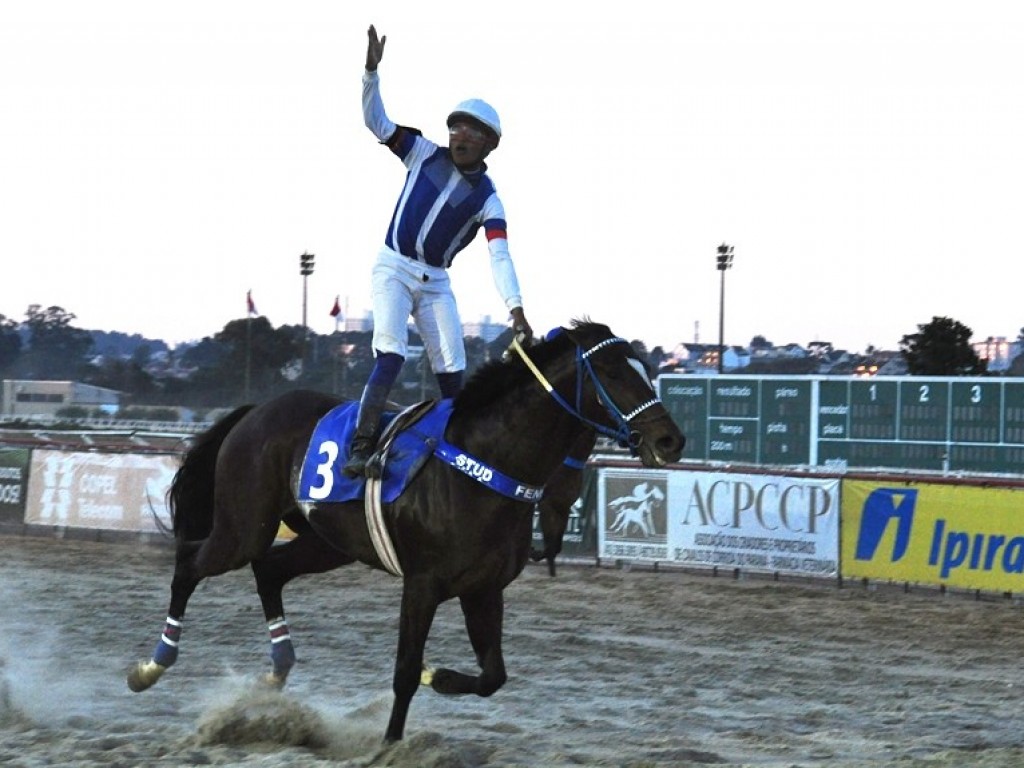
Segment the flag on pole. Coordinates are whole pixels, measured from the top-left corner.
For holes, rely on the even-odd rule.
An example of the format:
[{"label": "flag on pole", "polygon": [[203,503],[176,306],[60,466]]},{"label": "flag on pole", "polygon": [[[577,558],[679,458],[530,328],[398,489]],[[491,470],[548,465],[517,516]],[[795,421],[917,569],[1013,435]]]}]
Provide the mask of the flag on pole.
[{"label": "flag on pole", "polygon": [[335,331],[338,330],[341,317],[341,309],[339,301],[340,295],[335,297],[336,298],[333,306],[329,314],[334,318],[335,324]]},{"label": "flag on pole", "polygon": [[246,299],[248,315],[251,316],[258,315],[258,312],[251,295],[251,290],[248,290]]}]

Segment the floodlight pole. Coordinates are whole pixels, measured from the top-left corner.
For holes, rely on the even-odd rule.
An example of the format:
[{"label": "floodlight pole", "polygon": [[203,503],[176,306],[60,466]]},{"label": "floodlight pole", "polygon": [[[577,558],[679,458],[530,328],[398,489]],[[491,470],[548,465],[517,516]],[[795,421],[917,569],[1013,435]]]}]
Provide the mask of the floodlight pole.
[{"label": "floodlight pole", "polygon": [[725,271],[732,267],[733,257],[733,247],[723,242],[717,249],[717,269],[721,272],[720,281],[720,302],[719,337],[718,374],[723,373],[724,367],[724,308],[725,286]]},{"label": "floodlight pole", "polygon": [[302,322],[303,331],[302,342],[302,357],[303,365],[305,365],[309,332],[307,322],[308,276],[312,274],[314,270],[315,255],[304,252],[300,257],[300,273],[303,278],[303,289]]}]

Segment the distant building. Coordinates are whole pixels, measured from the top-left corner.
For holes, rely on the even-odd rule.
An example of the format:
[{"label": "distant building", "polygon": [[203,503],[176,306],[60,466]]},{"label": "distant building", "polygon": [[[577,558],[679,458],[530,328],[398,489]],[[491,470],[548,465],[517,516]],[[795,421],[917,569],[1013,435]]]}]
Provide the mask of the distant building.
[{"label": "distant building", "polygon": [[878,375],[889,376],[899,376],[907,374],[907,364],[901,352],[892,350],[874,350],[860,360],[852,371],[852,375],[859,377],[869,377]]},{"label": "distant building", "polygon": [[72,406],[116,412],[120,404],[120,392],[114,390],[71,381],[2,380],[2,400],[0,400],[0,416],[55,416],[61,409]]},{"label": "distant building", "polygon": [[827,341],[816,340],[808,343],[807,348],[807,354],[818,359],[826,359],[830,357],[834,351],[832,343]]},{"label": "distant building", "polygon": [[[477,337],[482,338],[485,342],[491,343],[510,327],[507,323],[496,323],[492,321],[490,316],[485,316],[475,321],[462,323],[463,336],[468,338]],[[371,332],[373,328],[372,312],[360,317],[347,316],[338,323],[338,330],[344,332]]]},{"label": "distant building", "polygon": [[497,339],[503,332],[509,328],[508,323],[493,323],[489,314],[475,322],[462,322],[463,336],[469,338],[478,337],[487,343],[490,343]]},{"label": "distant building", "polygon": [[986,362],[988,372],[997,373],[1008,371],[1014,359],[1022,353],[1022,344],[1018,341],[1010,342],[1004,337],[990,337],[983,341],[973,343],[972,347],[980,359]]},{"label": "distant building", "polygon": [[344,332],[371,332],[373,327],[372,320],[372,312],[362,317],[345,316],[338,324],[338,330]]},{"label": "distant building", "polygon": [[[662,365],[663,371],[705,374],[713,374],[718,372],[718,366],[720,350],[717,344],[682,343],[674,348]],[[745,348],[736,346],[727,346],[724,351],[723,362],[723,370],[733,372],[750,365],[750,354]]]}]

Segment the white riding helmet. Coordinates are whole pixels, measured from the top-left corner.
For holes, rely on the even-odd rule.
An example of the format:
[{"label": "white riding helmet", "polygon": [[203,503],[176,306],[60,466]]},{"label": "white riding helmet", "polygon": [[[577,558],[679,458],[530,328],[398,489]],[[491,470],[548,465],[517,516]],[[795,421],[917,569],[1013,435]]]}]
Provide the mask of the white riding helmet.
[{"label": "white riding helmet", "polygon": [[474,98],[459,102],[447,118],[448,127],[459,117],[468,117],[482,124],[494,132],[497,138],[501,138],[501,128],[499,116],[493,107],[481,99]]}]

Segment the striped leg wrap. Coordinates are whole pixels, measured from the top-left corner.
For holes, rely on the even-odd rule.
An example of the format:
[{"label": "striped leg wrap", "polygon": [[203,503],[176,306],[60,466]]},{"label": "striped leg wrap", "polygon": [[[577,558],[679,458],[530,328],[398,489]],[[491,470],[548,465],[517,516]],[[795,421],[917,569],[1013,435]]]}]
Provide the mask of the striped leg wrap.
[{"label": "striped leg wrap", "polygon": [[287,622],[282,616],[268,622],[271,645],[271,650],[270,654],[273,666],[273,674],[283,680],[288,674],[296,660]]},{"label": "striped leg wrap", "polygon": [[176,662],[180,638],[183,626],[183,622],[168,616],[160,639],[153,654],[153,661],[164,667],[168,667]]}]

